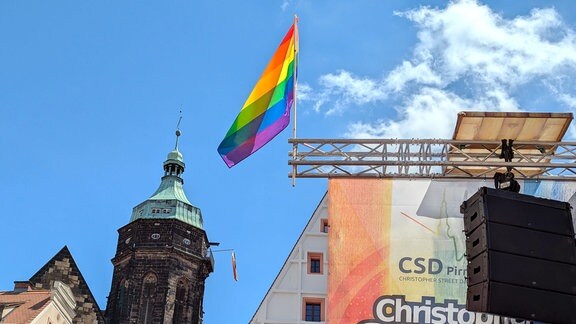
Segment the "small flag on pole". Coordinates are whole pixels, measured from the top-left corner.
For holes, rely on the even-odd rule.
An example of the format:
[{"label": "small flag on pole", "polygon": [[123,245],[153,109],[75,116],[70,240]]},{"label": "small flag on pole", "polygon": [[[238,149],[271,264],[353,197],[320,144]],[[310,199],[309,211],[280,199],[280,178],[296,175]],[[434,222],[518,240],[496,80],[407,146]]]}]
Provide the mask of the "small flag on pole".
[{"label": "small flag on pole", "polygon": [[238,276],[237,272],[236,263],[235,253],[236,252],[232,251],[232,263],[233,277],[235,281],[238,281]]},{"label": "small flag on pole", "polygon": [[255,152],[286,128],[290,121],[290,111],[295,99],[295,93],[298,45],[297,18],[290,28],[269,63],[226,135],[218,147],[218,152],[228,167],[232,167]]}]

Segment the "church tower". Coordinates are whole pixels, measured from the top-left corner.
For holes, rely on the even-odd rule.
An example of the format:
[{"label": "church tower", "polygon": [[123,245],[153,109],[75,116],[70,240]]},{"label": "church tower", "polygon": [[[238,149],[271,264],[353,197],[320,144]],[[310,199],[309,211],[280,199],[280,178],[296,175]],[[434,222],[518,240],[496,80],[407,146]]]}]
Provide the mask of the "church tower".
[{"label": "church tower", "polygon": [[182,176],[185,166],[182,155],[178,149],[179,130],[176,130],[176,148],[169,153],[163,165],[164,175],[157,190],[150,198],[133,208],[130,222],[118,230],[119,234],[116,253],[112,261],[114,267],[112,283],[107,305],[106,314],[109,324],[119,323],[202,323],[205,280],[213,270],[214,260],[209,250],[209,242],[204,228],[200,209],[192,205],[185,195]]}]

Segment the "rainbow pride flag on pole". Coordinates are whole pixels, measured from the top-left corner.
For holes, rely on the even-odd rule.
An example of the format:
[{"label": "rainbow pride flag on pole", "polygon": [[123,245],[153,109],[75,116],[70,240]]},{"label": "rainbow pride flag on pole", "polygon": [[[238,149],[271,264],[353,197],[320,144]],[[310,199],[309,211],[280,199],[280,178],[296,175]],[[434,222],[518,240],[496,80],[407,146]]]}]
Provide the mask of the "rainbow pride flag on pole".
[{"label": "rainbow pride flag on pole", "polygon": [[286,128],[290,121],[290,111],[295,99],[295,94],[298,44],[297,18],[290,28],[269,63],[226,135],[217,150],[229,168],[235,165],[258,150]]}]

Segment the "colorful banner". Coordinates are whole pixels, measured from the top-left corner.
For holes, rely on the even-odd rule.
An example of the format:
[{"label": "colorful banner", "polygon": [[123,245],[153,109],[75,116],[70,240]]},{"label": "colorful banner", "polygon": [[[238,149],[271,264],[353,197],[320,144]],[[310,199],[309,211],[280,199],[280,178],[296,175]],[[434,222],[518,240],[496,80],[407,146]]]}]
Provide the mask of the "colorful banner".
[{"label": "colorful banner", "polygon": [[[495,315],[466,312],[466,274],[465,241],[460,205],[482,186],[492,187],[494,181],[360,179],[331,179],[329,183],[329,220],[330,226],[328,251],[329,261],[327,319],[330,324],[374,323],[524,323],[524,321],[505,318]],[[572,202],[576,184],[558,182],[531,182],[521,183],[524,193]]]}]

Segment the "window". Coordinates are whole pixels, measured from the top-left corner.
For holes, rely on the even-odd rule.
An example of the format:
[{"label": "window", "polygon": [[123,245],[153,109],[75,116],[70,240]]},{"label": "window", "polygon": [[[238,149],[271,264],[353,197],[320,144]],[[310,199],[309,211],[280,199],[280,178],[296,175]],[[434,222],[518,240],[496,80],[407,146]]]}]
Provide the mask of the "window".
[{"label": "window", "polygon": [[325,311],[324,298],[316,298],[306,297],[303,298],[302,311],[302,320],[309,322],[321,322],[325,321],[324,311]]},{"label": "window", "polygon": [[322,253],[314,252],[308,252],[307,262],[308,270],[308,274],[323,274],[323,255]]},{"label": "window", "polygon": [[148,324],[152,323],[153,317],[153,312],[156,292],[157,278],[154,274],[150,273],[145,276],[143,283],[142,298],[141,300],[142,304],[142,310],[140,316],[140,323]]},{"label": "window", "polygon": [[186,312],[188,301],[188,291],[187,287],[189,286],[189,282],[183,279],[180,279],[177,285],[176,292],[176,296],[174,305],[173,324],[187,323]]},{"label": "window", "polygon": [[326,219],[322,219],[321,222],[321,232],[326,233],[328,233],[329,229],[328,220]]},{"label": "window", "polygon": [[118,293],[117,301],[116,310],[120,317],[123,317],[127,315],[128,311],[127,311],[130,306],[128,302],[127,301],[128,294],[129,282],[128,280],[122,279],[119,286],[117,293]]},{"label": "window", "polygon": [[305,320],[307,321],[320,322],[321,320],[321,304],[317,303],[306,303],[305,310]]},{"label": "window", "polygon": [[320,273],[320,259],[318,258],[311,258],[310,263],[310,272],[313,273]]}]

